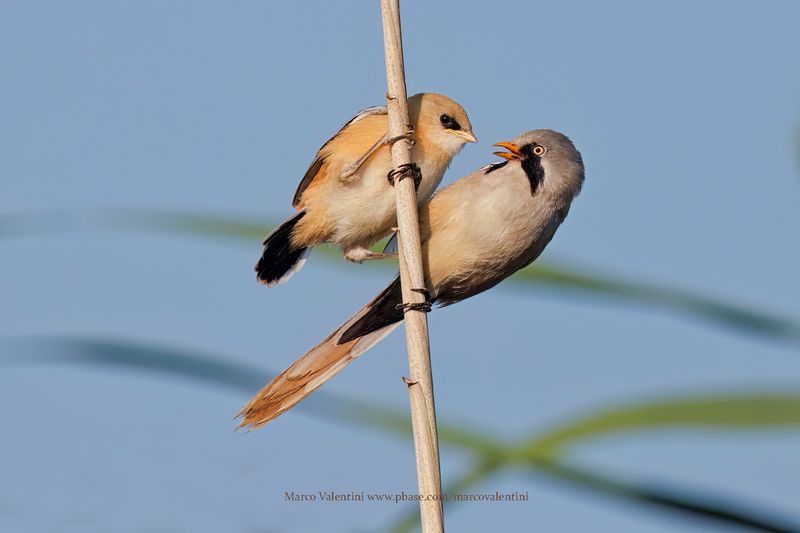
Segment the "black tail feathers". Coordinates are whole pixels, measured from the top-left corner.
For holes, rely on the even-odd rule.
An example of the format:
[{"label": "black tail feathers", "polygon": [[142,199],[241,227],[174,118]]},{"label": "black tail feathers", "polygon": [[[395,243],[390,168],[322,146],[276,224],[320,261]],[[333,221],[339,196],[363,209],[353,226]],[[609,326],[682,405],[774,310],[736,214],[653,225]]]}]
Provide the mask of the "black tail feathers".
[{"label": "black tail feathers", "polygon": [[404,313],[400,306],[402,299],[400,280],[399,275],[386,289],[373,300],[367,313],[365,314],[344,332],[337,343],[342,344],[358,338],[400,321],[404,319]]},{"label": "black tail feathers", "polygon": [[306,248],[295,248],[291,243],[292,232],[297,223],[303,218],[306,212],[301,210],[298,214],[283,223],[267,236],[263,243],[264,247],[262,254],[255,268],[258,282],[270,287],[284,282],[290,278],[292,274],[300,269],[305,261],[305,257],[310,250]]}]

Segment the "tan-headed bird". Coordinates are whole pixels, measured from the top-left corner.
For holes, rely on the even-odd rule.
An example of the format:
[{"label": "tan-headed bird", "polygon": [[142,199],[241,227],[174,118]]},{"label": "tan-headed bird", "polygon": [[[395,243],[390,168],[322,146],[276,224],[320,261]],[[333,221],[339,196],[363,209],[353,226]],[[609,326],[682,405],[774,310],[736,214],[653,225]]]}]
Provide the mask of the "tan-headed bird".
[{"label": "tan-headed bird", "polygon": [[[259,283],[271,286],[284,282],[303,265],[307,254],[313,246],[326,243],[342,247],[346,259],[356,262],[386,258],[388,254],[375,254],[368,247],[388,234],[396,223],[396,200],[392,184],[388,175],[392,168],[386,107],[373,107],[364,110],[344,125],[338,133],[322,146],[302,179],[291,203],[298,213],[275,229],[265,240],[262,256],[255,268]],[[460,105],[444,95],[422,92],[408,99],[412,146],[412,159],[415,163],[417,196],[420,203],[428,200],[438,186],[445,171],[453,158],[467,142],[476,142],[468,116]]]},{"label": "tan-headed bird", "polygon": [[[567,136],[551,130],[535,130],[523,134],[513,141],[500,143],[509,152],[495,152],[508,161],[489,165],[461,179],[439,192],[420,211],[423,264],[430,303],[450,305],[487,290],[535,260],[542,252],[568,214],[572,200],[580,193],[584,178],[584,168],[580,154]],[[259,427],[286,411],[395,329],[404,318],[399,277],[367,305],[263,388],[240,413],[242,426]]]}]

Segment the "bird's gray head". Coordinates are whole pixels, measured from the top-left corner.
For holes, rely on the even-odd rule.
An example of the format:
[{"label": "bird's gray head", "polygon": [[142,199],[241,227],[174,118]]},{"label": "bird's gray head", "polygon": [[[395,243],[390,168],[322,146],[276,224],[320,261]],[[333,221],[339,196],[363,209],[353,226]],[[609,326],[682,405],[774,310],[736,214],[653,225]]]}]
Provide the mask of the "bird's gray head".
[{"label": "bird's gray head", "polygon": [[511,162],[518,162],[526,174],[531,184],[531,190],[533,194],[540,186],[559,193],[569,193],[573,196],[578,194],[584,180],[584,168],[581,155],[569,138],[561,133],[547,129],[540,129],[525,132],[512,141],[496,143],[495,146],[506,148],[510,152],[495,152],[495,154],[506,159]]}]

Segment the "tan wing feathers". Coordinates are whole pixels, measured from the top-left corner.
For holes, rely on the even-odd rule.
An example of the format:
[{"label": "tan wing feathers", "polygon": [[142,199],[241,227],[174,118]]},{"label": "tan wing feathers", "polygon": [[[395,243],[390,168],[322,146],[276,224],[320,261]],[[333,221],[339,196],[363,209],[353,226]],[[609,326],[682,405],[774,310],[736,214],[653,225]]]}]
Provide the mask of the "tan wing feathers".
[{"label": "tan wing feathers", "polygon": [[[388,132],[388,120],[385,108],[377,107],[364,110],[351,120],[319,149],[314,160],[302,179],[293,198],[292,206],[296,208],[302,207],[303,194],[311,187],[333,175],[337,176],[348,166],[362,158]],[[386,148],[380,147],[372,155],[382,152]]]},{"label": "tan wing feathers", "polygon": [[322,158],[318,155],[309,167],[297,188],[292,201],[292,206],[295,208],[299,208],[302,194],[314,179],[315,179],[322,167],[324,162]]}]

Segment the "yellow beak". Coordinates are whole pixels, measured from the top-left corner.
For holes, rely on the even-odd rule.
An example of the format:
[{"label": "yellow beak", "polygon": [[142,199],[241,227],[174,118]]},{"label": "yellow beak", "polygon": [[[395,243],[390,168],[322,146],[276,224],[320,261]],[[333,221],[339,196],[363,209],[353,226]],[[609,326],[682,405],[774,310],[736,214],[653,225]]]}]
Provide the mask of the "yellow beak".
[{"label": "yellow beak", "polygon": [[478,141],[474,134],[468,130],[450,130],[450,134],[451,133],[467,142],[473,143],[477,143]]},{"label": "yellow beak", "polygon": [[515,159],[522,159],[523,156],[518,146],[510,142],[499,142],[492,145],[505,148],[512,153],[502,152],[493,152],[493,154],[508,160]]}]

